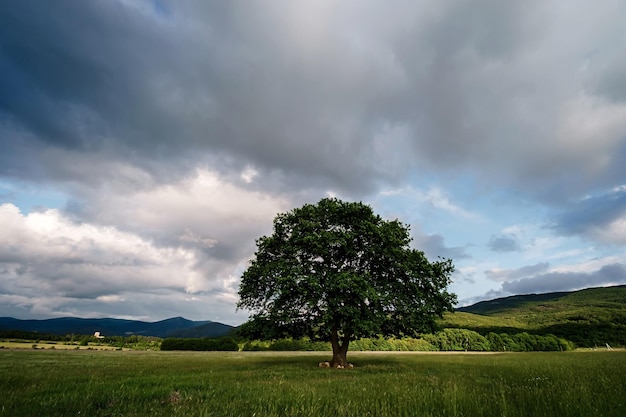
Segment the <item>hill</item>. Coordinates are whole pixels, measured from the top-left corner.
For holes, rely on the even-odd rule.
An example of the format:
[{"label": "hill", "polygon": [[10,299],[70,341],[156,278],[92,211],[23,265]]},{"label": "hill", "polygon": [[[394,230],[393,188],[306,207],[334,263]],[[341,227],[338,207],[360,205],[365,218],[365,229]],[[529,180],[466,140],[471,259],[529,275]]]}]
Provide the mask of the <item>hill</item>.
[{"label": "hill", "polygon": [[155,322],[149,322],[107,318],[95,319],[73,318],[60,318],[40,320],[22,320],[4,316],[0,321],[0,330],[4,331],[13,330],[36,332],[43,334],[64,335],[70,334],[91,335],[98,331],[105,336],[123,336],[136,335],[162,337],[166,337],[188,331],[192,332],[195,336],[176,336],[179,337],[218,337],[229,333],[234,327],[220,323],[208,321],[191,321],[181,317],[177,317]]},{"label": "hill", "polygon": [[219,337],[232,333],[235,329],[234,327],[217,322],[207,322],[207,323],[194,327],[177,330],[169,334],[168,337],[185,338]]},{"label": "hill", "polygon": [[579,346],[603,346],[607,343],[618,346],[626,346],[626,285],[612,287],[594,288],[571,292],[559,292],[540,294],[519,295],[480,302],[470,306],[460,308],[453,314],[447,314],[439,323],[441,327],[456,328],[463,328],[476,331],[484,335],[490,332],[507,333],[526,332],[536,334],[551,334],[571,340]]}]

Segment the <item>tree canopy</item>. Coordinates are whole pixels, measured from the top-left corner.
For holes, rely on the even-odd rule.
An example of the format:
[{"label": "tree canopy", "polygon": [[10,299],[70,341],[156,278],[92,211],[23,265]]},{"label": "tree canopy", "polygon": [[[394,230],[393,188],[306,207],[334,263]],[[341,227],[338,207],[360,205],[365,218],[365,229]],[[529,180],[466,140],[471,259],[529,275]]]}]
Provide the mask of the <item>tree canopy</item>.
[{"label": "tree canopy", "polygon": [[242,326],[242,333],[252,337],[274,338],[307,336],[315,340],[330,340],[333,347],[333,366],[345,366],[349,341],[363,337],[386,336],[415,336],[421,333],[434,331],[436,317],[453,308],[457,296],[446,291],[454,268],[451,260],[443,259],[433,262],[428,261],[423,252],[410,247],[409,227],[397,220],[384,220],[373,212],[371,207],[359,202],[346,202],[328,197],[317,204],[308,204],[277,216],[274,220],[272,235],[258,238],[256,255],[243,275],[240,286],[238,308],[247,309],[253,312],[249,321]]}]

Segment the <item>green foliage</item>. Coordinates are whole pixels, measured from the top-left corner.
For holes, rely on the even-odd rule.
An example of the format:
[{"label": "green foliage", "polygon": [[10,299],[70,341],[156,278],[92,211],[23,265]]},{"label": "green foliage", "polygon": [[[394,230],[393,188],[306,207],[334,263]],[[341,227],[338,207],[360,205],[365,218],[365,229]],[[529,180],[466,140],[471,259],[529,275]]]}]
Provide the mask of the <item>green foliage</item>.
[{"label": "green foliage", "polygon": [[160,348],[163,351],[238,351],[239,347],[235,340],[228,337],[222,338],[167,338],[162,341]]},{"label": "green foliage", "polygon": [[395,350],[392,346],[392,340],[381,337],[376,338],[363,338],[356,341],[352,343],[352,349],[356,351],[391,351]]},{"label": "green foliage", "polygon": [[569,351],[574,349],[575,345],[571,342],[565,339],[557,337],[553,335],[532,335],[524,332],[510,336],[507,333],[497,334],[491,331],[487,336],[491,351]]},{"label": "green foliage", "polygon": [[271,341],[267,341],[253,340],[254,341],[249,341],[245,342],[241,349],[243,351],[265,351],[269,350],[269,346],[271,345]]},{"label": "green foliage", "polygon": [[[362,338],[351,342],[352,351],[491,351],[514,352],[535,351],[569,351],[574,349],[575,345],[568,340],[551,335],[534,335],[524,332],[511,335],[504,333],[499,334],[491,332],[484,337],[476,332],[464,329],[445,329],[434,334],[426,334],[421,338]],[[326,342],[312,341],[307,338],[297,339],[287,338],[273,341],[248,341],[242,346],[242,351],[327,351],[331,350],[330,344]]]},{"label": "green foliage", "polygon": [[247,342],[242,346],[242,351],[322,351],[326,352],[332,349],[330,343],[321,341],[314,341],[306,338],[298,339],[288,338],[271,341],[264,341],[256,340]]},{"label": "green foliage", "polygon": [[328,351],[332,348],[328,342],[313,341],[307,338],[297,339],[290,339],[281,339],[273,342],[269,345],[268,350],[279,351]]},{"label": "green foliage", "polygon": [[434,334],[423,335],[424,340],[430,343],[436,350],[445,351],[506,351],[513,352],[536,351],[564,351],[573,350],[574,346],[571,342],[553,335],[534,335],[524,332],[518,333],[511,335],[504,333],[498,334],[490,331],[485,337],[476,332],[465,329],[445,329]]},{"label": "green foliage", "polygon": [[[352,351],[436,351],[437,348],[424,339],[408,338],[386,338],[378,337],[376,338],[362,338],[350,343]],[[262,341],[258,340],[246,342],[243,346],[242,351],[322,351],[327,352],[332,349],[328,342],[312,341],[308,338],[298,339],[287,338],[274,341]]]},{"label": "green foliage", "polygon": [[590,347],[603,346],[607,343],[612,346],[626,346],[626,325],[618,323],[609,322],[591,323],[573,323],[554,324],[540,329],[540,333],[548,332],[570,340],[580,347]]},{"label": "green foliage", "polygon": [[355,351],[435,351],[438,349],[425,339],[411,338],[380,338],[362,338],[352,343],[352,349]]},{"label": "green foliage", "polygon": [[477,329],[494,329],[501,332],[514,332],[520,329],[527,329],[527,324],[516,317],[508,317],[504,318],[499,316],[489,316],[466,312],[455,311],[454,313],[445,313],[442,319],[438,320],[438,325],[442,328],[462,328],[474,330],[484,335],[485,333]]},{"label": "green foliage", "polygon": [[31,340],[40,340],[59,341],[63,341],[68,340],[69,336],[63,336],[51,334],[43,334],[38,332],[15,330],[0,330],[0,339],[8,339]]},{"label": "green foliage", "polygon": [[348,203],[333,199],[323,199],[316,205],[310,204],[275,217],[273,234],[257,239],[257,252],[248,269],[244,272],[239,291],[239,308],[249,309],[254,312],[251,320],[239,329],[242,334],[252,338],[279,339],[289,337],[328,341],[341,338],[347,349],[347,342],[365,337],[390,336],[416,336],[422,332],[431,332],[435,327],[435,318],[452,309],[456,297],[446,291],[453,268],[450,259],[430,263],[422,252],[409,248],[410,239],[408,227],[398,221],[385,221],[362,203]]},{"label": "green foliage", "polygon": [[445,329],[434,334],[425,335],[424,339],[441,351],[490,351],[490,344],[487,339],[474,331],[463,329]]}]

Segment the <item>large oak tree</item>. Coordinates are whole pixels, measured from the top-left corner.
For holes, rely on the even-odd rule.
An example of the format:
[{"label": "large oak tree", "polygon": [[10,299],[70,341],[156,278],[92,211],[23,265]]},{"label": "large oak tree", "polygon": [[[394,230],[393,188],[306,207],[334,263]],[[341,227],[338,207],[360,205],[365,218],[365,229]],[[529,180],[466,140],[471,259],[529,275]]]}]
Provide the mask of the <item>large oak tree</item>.
[{"label": "large oak tree", "polygon": [[242,326],[242,333],[251,337],[275,338],[307,336],[314,340],[330,340],[333,351],[332,366],[345,366],[349,342],[362,337],[387,336],[414,336],[434,330],[436,318],[453,308],[457,296],[446,291],[454,268],[449,258],[430,262],[421,251],[410,247],[409,227],[396,220],[388,221],[375,214],[369,206],[362,203],[344,202],[337,199],[323,199],[317,205],[309,204],[275,217],[273,234],[257,239],[257,251],[247,270],[243,274],[239,291],[238,308],[247,309],[253,312],[249,321]]}]

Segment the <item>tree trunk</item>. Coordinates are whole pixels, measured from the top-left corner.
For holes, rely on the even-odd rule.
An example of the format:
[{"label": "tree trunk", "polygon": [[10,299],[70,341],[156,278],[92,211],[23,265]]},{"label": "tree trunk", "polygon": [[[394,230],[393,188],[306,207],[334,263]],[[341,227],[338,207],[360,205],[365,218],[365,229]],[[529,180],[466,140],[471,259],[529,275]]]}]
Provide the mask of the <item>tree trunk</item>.
[{"label": "tree trunk", "polygon": [[333,353],[333,357],[331,363],[331,367],[336,368],[341,367],[345,367],[348,365],[347,360],[347,354],[349,343],[349,337],[345,336],[340,340],[337,329],[333,329],[331,335],[331,342]]}]

